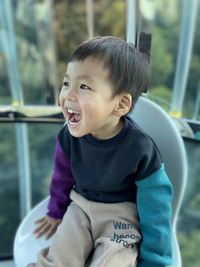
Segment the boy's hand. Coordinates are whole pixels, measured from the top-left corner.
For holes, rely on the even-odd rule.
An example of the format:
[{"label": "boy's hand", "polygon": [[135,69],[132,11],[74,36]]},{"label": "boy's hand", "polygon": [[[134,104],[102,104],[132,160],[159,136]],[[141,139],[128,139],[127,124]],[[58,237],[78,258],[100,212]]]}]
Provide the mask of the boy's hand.
[{"label": "boy's hand", "polygon": [[53,218],[47,215],[44,217],[43,217],[35,222],[35,224],[38,224],[37,228],[35,229],[33,233],[36,237],[36,238],[40,238],[41,236],[45,235],[45,239],[49,239],[55,232],[56,231],[58,226],[61,222],[63,220]]}]

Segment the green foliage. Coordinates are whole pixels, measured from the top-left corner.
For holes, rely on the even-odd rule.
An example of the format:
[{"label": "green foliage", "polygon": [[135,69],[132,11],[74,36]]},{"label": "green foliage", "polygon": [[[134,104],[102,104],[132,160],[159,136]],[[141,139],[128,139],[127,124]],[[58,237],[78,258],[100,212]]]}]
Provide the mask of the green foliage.
[{"label": "green foliage", "polygon": [[183,233],[185,232],[179,233],[178,238],[181,250],[181,253],[183,261],[183,267],[187,267],[190,266],[195,267],[199,267],[200,262],[199,257],[200,238],[200,231],[197,230],[192,232],[188,234]]},{"label": "green foliage", "polygon": [[154,86],[156,87],[151,87],[148,93],[148,97],[161,106],[164,110],[168,112],[170,107],[170,103],[172,94],[172,91],[168,88],[164,86]]},{"label": "green foliage", "polygon": [[9,104],[11,103],[11,99],[9,87],[8,72],[5,57],[6,56],[0,53],[0,105],[3,104]]},{"label": "green foliage", "polygon": [[119,0],[114,1],[110,0],[106,1],[102,1],[98,0],[97,2],[96,0],[95,13],[95,21],[96,19],[95,26],[95,35],[112,35],[124,38],[125,20],[125,4],[123,1]]},{"label": "green foliage", "polygon": [[172,55],[168,49],[168,47],[165,39],[162,32],[162,29],[155,26],[152,34],[153,36],[152,44],[151,61],[151,85],[152,87],[157,86],[162,86],[166,84],[173,69],[173,59]]},{"label": "green foliage", "polygon": [[193,198],[190,203],[190,208],[194,210],[198,210],[200,206],[200,193],[199,193],[197,194],[193,197]]}]

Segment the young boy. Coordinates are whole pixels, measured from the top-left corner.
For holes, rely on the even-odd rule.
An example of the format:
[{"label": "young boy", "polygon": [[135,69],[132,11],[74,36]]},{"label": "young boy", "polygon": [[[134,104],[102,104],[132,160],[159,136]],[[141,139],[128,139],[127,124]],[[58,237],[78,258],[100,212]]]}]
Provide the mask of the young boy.
[{"label": "young boy", "polygon": [[39,252],[37,263],[29,266],[46,267],[85,267],[88,263],[90,267],[163,267],[171,264],[171,234],[170,224],[172,188],[164,169],[159,151],[149,136],[133,121],[127,116],[148,83],[149,67],[148,59],[133,46],[118,38],[106,36],[94,38],[82,43],[74,52],[69,62],[60,95],[60,104],[67,123],[61,130],[58,135],[55,153],[54,173],[52,177],[50,190],[49,213],[37,222],[38,226],[35,231],[37,238],[45,234],[47,239],[56,231],[51,246]]}]

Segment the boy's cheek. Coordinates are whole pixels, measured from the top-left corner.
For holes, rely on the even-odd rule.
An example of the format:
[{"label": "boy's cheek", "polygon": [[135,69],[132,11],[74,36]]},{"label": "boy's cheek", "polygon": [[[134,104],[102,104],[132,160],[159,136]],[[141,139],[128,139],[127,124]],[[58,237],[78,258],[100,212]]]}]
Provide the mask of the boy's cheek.
[{"label": "boy's cheek", "polygon": [[58,98],[59,102],[59,104],[62,108],[63,106],[64,97],[63,92],[62,89],[59,95],[59,100]]}]

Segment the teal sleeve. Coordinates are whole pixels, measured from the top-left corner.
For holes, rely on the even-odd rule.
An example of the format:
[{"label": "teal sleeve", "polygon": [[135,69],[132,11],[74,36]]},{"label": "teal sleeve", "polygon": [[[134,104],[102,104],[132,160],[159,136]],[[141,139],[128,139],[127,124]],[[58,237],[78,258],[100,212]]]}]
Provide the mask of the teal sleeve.
[{"label": "teal sleeve", "polygon": [[172,187],[170,182],[164,169],[164,165],[161,165],[161,168],[149,176],[144,179],[140,180],[136,182],[137,188],[137,203],[138,213],[140,221],[140,228],[142,236],[142,239],[140,247],[139,260],[137,267],[164,267],[172,263],[172,253],[171,230],[171,224],[172,202]]}]

